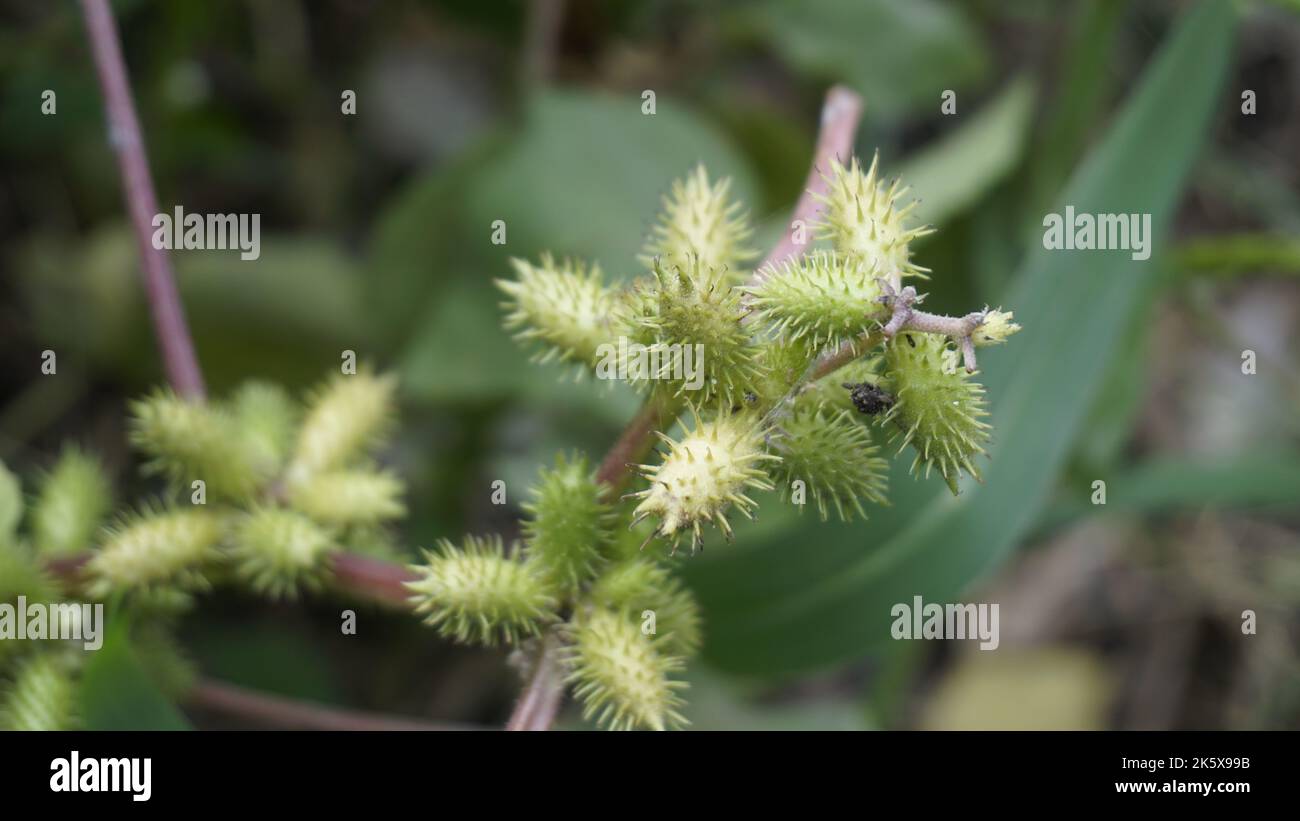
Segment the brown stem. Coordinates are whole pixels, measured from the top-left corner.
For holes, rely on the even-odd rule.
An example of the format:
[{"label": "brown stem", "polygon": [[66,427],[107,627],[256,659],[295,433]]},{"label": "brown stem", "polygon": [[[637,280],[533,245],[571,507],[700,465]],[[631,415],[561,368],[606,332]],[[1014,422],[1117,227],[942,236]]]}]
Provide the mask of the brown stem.
[{"label": "brown stem", "polygon": [[525,87],[544,84],[550,80],[554,71],[555,59],[565,11],[565,0],[529,0],[528,4],[523,52],[524,58],[521,62],[522,80]]},{"label": "brown stem", "polygon": [[152,244],[152,222],[158,211],[156,194],[146,157],[144,145],[121,51],[118,33],[107,0],[81,0],[84,19],[105,104],[109,141],[115,153],[123,180],[125,197],[140,252],[147,296],[168,379],[174,389],[183,396],[200,399],[205,395],[204,385],[167,254]]},{"label": "brown stem", "polygon": [[402,565],[370,557],[347,553],[336,553],[331,556],[333,575],[336,584],[350,592],[381,602],[405,607],[409,605],[410,591],[404,586],[405,582],[417,580],[418,576]]},{"label": "brown stem", "polygon": [[191,707],[253,719],[256,723],[275,728],[338,731],[441,731],[486,729],[468,725],[446,724],[325,706],[258,692],[226,683],[202,679],[187,695],[186,700]]},{"label": "brown stem", "polygon": [[506,726],[509,731],[526,731],[549,730],[553,723],[563,697],[562,664],[560,657],[562,646],[560,638],[552,632],[541,639],[531,675]]},{"label": "brown stem", "polygon": [[674,417],[680,405],[674,402],[660,404],[648,399],[637,415],[632,419],[606,455],[598,469],[596,480],[605,486],[606,499],[616,498],[632,475],[628,466],[642,462],[653,447],[655,430],[662,429],[670,417]]}]

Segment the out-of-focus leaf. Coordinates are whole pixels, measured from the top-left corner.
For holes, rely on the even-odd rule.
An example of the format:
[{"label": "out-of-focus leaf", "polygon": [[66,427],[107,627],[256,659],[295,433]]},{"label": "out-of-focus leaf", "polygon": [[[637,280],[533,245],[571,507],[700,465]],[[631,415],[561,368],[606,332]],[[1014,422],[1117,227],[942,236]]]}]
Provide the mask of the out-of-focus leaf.
[{"label": "out-of-focus leaf", "polygon": [[908,158],[896,172],[910,189],[909,198],[919,200],[915,213],[918,222],[941,225],[947,217],[969,206],[1009,171],[1020,158],[1033,109],[1035,93],[1031,82],[1023,78],[1014,82],[996,98],[972,115],[968,123]]},{"label": "out-of-focus leaf", "polygon": [[400,366],[404,394],[418,402],[432,404],[484,403],[516,398],[536,406],[564,408],[620,426],[634,413],[638,404],[636,394],[624,385],[594,379],[589,373],[578,379],[579,367],[573,363],[549,363],[542,366],[530,361],[530,355],[501,326],[500,294],[495,288],[468,281],[455,282],[432,301],[430,314],[418,326]]},{"label": "out-of-focus leaf", "polygon": [[[865,523],[790,534],[743,549],[711,551],[687,567],[686,576],[704,601],[709,628],[707,656],[734,672],[771,673],[825,666],[889,642],[889,607],[920,593],[927,601],[951,601],[966,585],[995,567],[1034,523],[1046,501],[1110,361],[1116,356],[1145,284],[1160,269],[1156,259],[1135,262],[1126,251],[1052,252],[1039,246],[1031,254],[1006,302],[1026,328],[1003,349],[987,351],[980,359],[992,406],[995,439],[983,486],[965,485],[962,497],[952,498],[937,481],[913,483],[894,462],[893,504]],[[1207,0],[1189,11],[1154,58],[1108,134],[1074,176],[1058,207],[1071,203],[1078,212],[1150,213],[1158,255],[1182,187],[1202,142],[1231,52],[1235,12],[1230,5]]]},{"label": "out-of-focus leaf", "polygon": [[343,697],[337,686],[337,677],[323,651],[316,645],[286,627],[269,626],[263,622],[254,630],[197,625],[187,644],[205,672],[219,679],[251,688],[292,698],[300,698],[326,703],[343,703]]},{"label": "out-of-focus leaf", "polygon": [[1213,458],[1166,458],[1141,464],[1115,475],[1094,477],[1106,481],[1106,505],[1097,507],[1091,504],[1092,487],[1078,490],[1049,509],[1043,516],[1043,526],[1052,526],[1085,516],[1126,512],[1153,513],[1202,510],[1208,508],[1251,508],[1293,510],[1300,506],[1300,455],[1261,453]]},{"label": "out-of-focus leaf", "polygon": [[1096,0],[1074,6],[1072,23],[1059,66],[1060,79],[1032,151],[1031,174],[1024,199],[1030,217],[1051,202],[1091,141],[1105,105],[1118,81],[1117,72],[1111,70],[1124,16],[1130,5],[1120,0]]},{"label": "out-of-focus leaf", "polygon": [[420,401],[435,403],[497,399],[513,395],[537,367],[501,327],[502,313],[491,284],[460,281],[441,292],[430,305],[431,310],[415,331],[400,367],[404,392]]},{"label": "out-of-focus leaf", "polygon": [[1290,237],[1268,234],[1242,234],[1201,238],[1187,242],[1176,251],[1174,266],[1187,274],[1208,274],[1228,278],[1251,274],[1269,274],[1285,276],[1300,276],[1300,240]]},{"label": "out-of-focus leaf", "polygon": [[[685,176],[696,163],[703,162],[713,178],[731,177],[732,196],[752,207],[755,191],[749,172],[733,147],[714,130],[667,95],[658,96],[654,115],[642,114],[641,95],[610,96],[572,92],[549,92],[531,102],[516,143],[474,181],[465,201],[470,232],[461,242],[482,244],[487,268],[476,273],[484,285],[493,277],[508,275],[510,256],[532,257],[545,250],[598,262],[615,279],[642,270],[636,258],[648,229],[672,180]],[[505,221],[507,244],[498,246],[490,244],[495,220]]]},{"label": "out-of-focus leaf", "polygon": [[237,252],[185,252],[175,255],[178,281],[205,374],[216,390],[247,379],[253,362],[257,376],[299,385],[316,381],[321,373],[338,366],[342,349],[354,349],[361,360],[374,359],[378,352],[366,347],[367,327],[365,314],[359,310],[363,280],[353,260],[342,247],[321,238],[261,237],[261,256],[256,260],[241,260]]},{"label": "out-of-focus leaf", "polygon": [[755,6],[741,6],[740,17],[759,32],[791,65],[818,79],[842,81],[864,94],[870,110],[888,121],[928,106],[937,112],[943,90],[963,90],[980,82],[988,70],[989,55],[977,32],[957,6],[926,0],[770,0]]},{"label": "out-of-focus leaf", "polygon": [[[455,161],[411,180],[377,217],[368,252],[366,306],[376,317],[373,331],[391,344],[407,338],[413,323],[419,320],[441,289],[469,275],[481,277],[484,243],[466,242],[464,238],[475,235],[463,207],[466,194],[486,163],[492,162],[503,147],[503,137],[490,138]],[[478,237],[491,237],[481,230]]]},{"label": "out-of-focus leaf", "polygon": [[[209,384],[216,392],[248,377],[251,370],[264,377],[300,384],[317,379],[322,371],[337,365],[342,348],[353,348],[364,359],[377,353],[366,349],[366,316],[359,309],[363,282],[359,271],[343,248],[323,239],[291,239],[262,235],[258,260],[242,260],[237,250],[173,251],[171,255],[190,328]],[[139,274],[138,252],[128,226],[116,225],[102,229],[72,251],[61,251],[53,239],[33,242],[24,270],[23,295],[41,339],[72,360],[82,359],[142,382],[162,372]]]},{"label": "out-of-focus leaf", "polygon": [[193,727],[155,684],[137,658],[128,636],[125,623],[109,628],[101,648],[89,654],[79,685],[80,715],[86,730],[187,730]]},{"label": "out-of-focus leaf", "polygon": [[1100,391],[1093,402],[1075,446],[1075,461],[1082,470],[1094,473],[1117,464],[1129,440],[1147,394],[1151,329],[1147,322],[1144,309],[1124,334],[1124,348],[1128,354],[1112,360]]}]

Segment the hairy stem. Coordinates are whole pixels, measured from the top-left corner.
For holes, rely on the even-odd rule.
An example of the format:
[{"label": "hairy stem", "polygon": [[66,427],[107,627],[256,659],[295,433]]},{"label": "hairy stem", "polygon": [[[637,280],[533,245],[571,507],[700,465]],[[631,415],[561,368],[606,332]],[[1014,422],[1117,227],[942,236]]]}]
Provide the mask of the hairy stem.
[{"label": "hairy stem", "polygon": [[155,190],[121,51],[119,36],[107,0],[81,0],[83,15],[105,104],[109,141],[114,151],[123,180],[125,197],[140,252],[147,296],[168,379],[175,390],[183,396],[200,399],[205,396],[205,388],[167,254],[152,244],[152,221],[158,210]]}]

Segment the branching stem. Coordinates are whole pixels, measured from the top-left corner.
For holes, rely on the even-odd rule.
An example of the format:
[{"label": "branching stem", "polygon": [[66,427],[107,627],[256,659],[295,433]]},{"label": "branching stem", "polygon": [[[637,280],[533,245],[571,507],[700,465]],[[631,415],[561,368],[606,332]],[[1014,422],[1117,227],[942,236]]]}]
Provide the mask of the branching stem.
[{"label": "branching stem", "polygon": [[923,301],[925,295],[919,295],[914,287],[907,286],[896,292],[887,280],[880,279],[881,286],[886,292],[879,300],[892,311],[889,321],[881,328],[884,338],[890,338],[903,331],[907,330],[946,335],[958,344],[963,356],[964,365],[967,371],[973,373],[977,368],[977,364],[972,335],[984,322],[989,310],[972,312],[960,317],[933,314],[915,309],[915,305]]}]

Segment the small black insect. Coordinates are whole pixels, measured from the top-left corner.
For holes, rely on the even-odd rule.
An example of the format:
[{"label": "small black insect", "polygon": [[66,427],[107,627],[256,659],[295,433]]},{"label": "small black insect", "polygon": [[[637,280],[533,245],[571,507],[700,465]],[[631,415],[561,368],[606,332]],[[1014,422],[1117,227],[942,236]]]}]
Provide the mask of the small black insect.
[{"label": "small black insect", "polygon": [[858,411],[864,414],[873,416],[887,410],[893,406],[895,400],[891,394],[883,389],[869,382],[860,383],[843,383],[843,387],[849,390],[851,400]]}]

